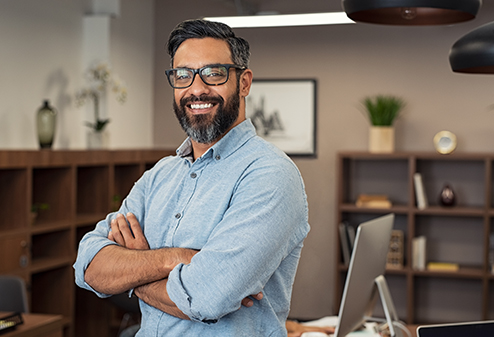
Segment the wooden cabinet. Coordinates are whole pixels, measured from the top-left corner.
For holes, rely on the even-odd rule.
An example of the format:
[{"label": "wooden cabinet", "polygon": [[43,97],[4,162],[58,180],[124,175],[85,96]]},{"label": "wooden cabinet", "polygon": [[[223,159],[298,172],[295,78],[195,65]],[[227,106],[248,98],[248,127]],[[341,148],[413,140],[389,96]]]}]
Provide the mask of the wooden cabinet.
[{"label": "wooden cabinet", "polygon": [[[137,179],[160,159],[165,156],[174,154],[174,151],[166,150],[69,151],[0,151],[0,204],[3,210],[0,220],[0,274],[13,274],[23,277],[27,282],[31,312],[38,313],[63,315],[64,336],[105,336],[105,327],[90,327],[90,318],[91,311],[98,313],[104,318],[112,316],[103,311],[109,309],[93,295],[87,292],[77,296],[72,265],[75,259],[78,242],[86,232],[93,229],[97,221],[105,217],[108,212],[118,207],[121,200],[130,190]],[[32,210],[38,211],[34,216]]]},{"label": "wooden cabinet", "polygon": [[[392,212],[396,214],[395,228],[403,231],[405,237],[404,252],[404,266],[400,269],[387,270],[386,276],[399,316],[409,324],[494,319],[494,280],[489,259],[490,236],[494,233],[493,170],[494,154],[465,154],[455,153],[448,155],[412,152],[387,154],[372,154],[361,152],[344,152],[338,154],[337,222],[346,221],[353,226],[380,215]],[[412,238],[424,235],[427,239],[427,261],[455,263],[460,266],[459,270],[451,272],[443,271],[417,270],[412,269]],[[364,208],[355,206],[359,194],[386,194],[392,202],[392,208]],[[342,262],[341,247],[338,239],[337,252],[337,264],[335,291],[336,304],[339,305],[347,269]],[[417,209],[413,175],[417,172],[421,173],[429,206],[421,210]],[[449,184],[455,193],[457,204],[453,207],[440,206],[439,195],[445,184]]]}]

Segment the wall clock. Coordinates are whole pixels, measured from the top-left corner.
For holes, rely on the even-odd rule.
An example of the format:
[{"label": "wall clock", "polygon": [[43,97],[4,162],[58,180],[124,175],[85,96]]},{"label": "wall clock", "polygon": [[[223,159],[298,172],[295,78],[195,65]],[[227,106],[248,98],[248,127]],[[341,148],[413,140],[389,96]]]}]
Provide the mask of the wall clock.
[{"label": "wall clock", "polygon": [[456,149],[457,143],[457,139],[456,135],[449,131],[440,131],[435,135],[433,140],[435,148],[439,153],[443,154],[447,154],[451,153]]}]

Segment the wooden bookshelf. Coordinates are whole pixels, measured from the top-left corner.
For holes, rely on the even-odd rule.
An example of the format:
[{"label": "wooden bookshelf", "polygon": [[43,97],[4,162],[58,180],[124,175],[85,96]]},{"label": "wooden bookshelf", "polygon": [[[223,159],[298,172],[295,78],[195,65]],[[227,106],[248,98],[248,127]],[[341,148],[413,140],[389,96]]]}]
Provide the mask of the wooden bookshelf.
[{"label": "wooden bookshelf", "polygon": [[[91,327],[91,323],[113,315],[111,305],[85,290],[76,289],[72,265],[75,260],[78,242],[86,232],[93,229],[97,221],[101,220],[107,213],[116,207],[115,202],[125,197],[137,179],[160,159],[176,152],[169,150],[125,150],[103,151],[21,151],[0,151],[0,203],[5,210],[0,218],[0,274],[18,275],[25,279],[30,300],[30,309],[33,313],[62,315],[64,324],[64,336],[109,336],[108,323]],[[39,211],[35,218],[31,214],[31,209],[34,204],[48,204],[48,209]],[[92,319],[97,314],[100,318]]]},{"label": "wooden bookshelf", "polygon": [[[427,152],[401,152],[389,154],[372,154],[365,152],[343,152],[338,154],[337,181],[337,223],[346,221],[355,226],[364,221],[392,212],[396,214],[395,227],[405,233],[405,260],[403,268],[398,270],[387,270],[386,277],[400,318],[410,324],[436,323],[475,320],[494,319],[494,280],[489,261],[489,237],[494,231],[494,203],[493,199],[494,153],[456,153],[445,155]],[[417,270],[412,268],[412,239],[421,235],[426,235],[428,261],[459,263],[460,267],[457,272]],[[355,202],[359,194],[386,194],[392,202],[392,208],[375,209],[356,207]],[[342,262],[341,245],[337,239],[335,296],[336,310],[339,306],[347,270]],[[429,206],[422,210],[417,209],[413,175],[417,172],[421,173]],[[453,207],[442,207],[438,200],[441,189],[447,182],[456,193],[457,205]]]}]

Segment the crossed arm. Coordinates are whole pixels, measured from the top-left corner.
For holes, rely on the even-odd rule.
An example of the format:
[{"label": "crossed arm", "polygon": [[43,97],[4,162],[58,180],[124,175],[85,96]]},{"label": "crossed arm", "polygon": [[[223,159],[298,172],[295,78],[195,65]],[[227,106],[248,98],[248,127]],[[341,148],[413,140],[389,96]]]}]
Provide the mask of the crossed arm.
[{"label": "crossed arm", "polygon": [[[192,257],[199,251],[185,248],[164,248],[151,250],[137,219],[132,213],[128,213],[126,218],[120,214],[111,222],[111,231],[108,238],[118,244],[107,246],[98,252],[86,270],[85,275],[86,282],[97,291],[108,294],[118,294],[132,289],[139,298],[148,304],[173,316],[183,319],[190,319],[170,299],[166,290],[167,278],[174,267],[181,263],[190,264]],[[242,300],[242,305],[249,307],[253,305],[253,300],[248,297]],[[262,299],[262,292],[251,296],[258,300]]]}]

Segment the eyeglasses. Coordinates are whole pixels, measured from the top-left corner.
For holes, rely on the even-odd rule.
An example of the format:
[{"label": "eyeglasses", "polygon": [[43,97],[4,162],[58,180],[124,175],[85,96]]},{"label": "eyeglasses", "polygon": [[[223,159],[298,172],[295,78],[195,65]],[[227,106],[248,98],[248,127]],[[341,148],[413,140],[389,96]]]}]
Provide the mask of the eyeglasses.
[{"label": "eyeglasses", "polygon": [[213,86],[221,85],[227,82],[229,78],[229,70],[232,68],[244,70],[246,67],[230,64],[215,64],[213,65],[208,65],[198,69],[182,68],[178,68],[166,70],[165,73],[171,86],[176,89],[183,89],[191,86],[195,78],[195,75],[198,74],[203,82],[208,85]]}]

